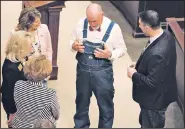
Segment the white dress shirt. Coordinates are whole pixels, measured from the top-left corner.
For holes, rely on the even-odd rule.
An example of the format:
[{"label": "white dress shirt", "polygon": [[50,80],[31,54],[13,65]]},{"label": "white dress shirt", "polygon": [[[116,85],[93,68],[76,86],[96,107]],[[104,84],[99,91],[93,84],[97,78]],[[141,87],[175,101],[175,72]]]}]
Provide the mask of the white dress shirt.
[{"label": "white dress shirt", "polygon": [[148,47],[144,47],[143,52],[151,45],[154,41],[162,35],[164,31],[162,30],[159,34],[149,38],[150,43],[148,43],[150,44],[146,46]]},{"label": "white dress shirt", "polygon": [[152,37],[150,37],[150,44],[153,42],[162,35],[164,31],[162,30],[159,34]]},{"label": "white dress shirt", "polygon": [[[124,55],[127,51],[127,50],[122,34],[121,30],[118,24],[114,24],[114,25],[111,32],[109,37],[105,44],[107,45],[109,50],[112,52],[112,56],[109,59],[112,61]],[[102,40],[109,25],[111,21],[111,20],[104,16],[103,19],[103,21],[101,25],[101,31],[93,30],[94,31],[89,31],[89,25],[88,23],[87,35],[87,39],[92,42],[102,41],[100,40]],[[81,18],[83,19],[80,19],[72,33],[72,39],[70,41],[69,45],[71,50],[73,51],[72,46],[72,45],[76,39],[82,40],[83,38],[83,30],[84,22],[85,18]]]}]

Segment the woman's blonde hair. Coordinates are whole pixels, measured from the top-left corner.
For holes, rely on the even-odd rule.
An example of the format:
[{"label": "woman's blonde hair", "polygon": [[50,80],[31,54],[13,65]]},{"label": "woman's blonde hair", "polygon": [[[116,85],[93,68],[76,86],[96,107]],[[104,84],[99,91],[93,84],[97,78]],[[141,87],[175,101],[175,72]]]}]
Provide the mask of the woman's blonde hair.
[{"label": "woman's blonde hair", "polygon": [[13,33],[12,34],[8,41],[5,52],[7,58],[13,62],[16,62],[21,61],[27,56],[28,56],[31,50],[31,46],[32,38],[33,38],[29,32],[25,31],[21,30],[23,31],[17,31]]},{"label": "woman's blonde hair", "polygon": [[50,61],[49,61],[45,55],[41,55],[37,57],[34,57],[30,59],[26,62],[23,71],[24,69],[24,74],[27,79],[35,82],[43,80],[46,78],[51,74],[52,70],[52,65]]}]

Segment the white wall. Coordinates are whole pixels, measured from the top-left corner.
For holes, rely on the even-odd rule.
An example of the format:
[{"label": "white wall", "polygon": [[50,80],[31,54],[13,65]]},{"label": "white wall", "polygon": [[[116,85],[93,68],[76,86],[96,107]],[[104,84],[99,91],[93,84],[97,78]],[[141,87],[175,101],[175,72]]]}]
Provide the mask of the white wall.
[{"label": "white wall", "polygon": [[22,1],[1,1],[1,63],[4,59],[4,53],[5,45],[6,43],[11,30],[15,27],[18,21],[18,19],[20,12],[22,8]]},{"label": "white wall", "polygon": [[[5,56],[4,52],[5,50],[5,45],[9,36],[10,32],[16,25],[17,24],[19,15],[22,8],[22,1],[1,1],[1,69],[2,71],[2,66]],[[1,114],[1,127],[5,128],[6,126],[7,128],[6,121],[6,116],[4,112],[5,111],[2,111],[4,109],[2,109],[0,114]],[[2,106],[1,104],[1,108],[4,108]],[[2,79],[2,75],[1,73],[1,77]],[[2,84],[2,80],[1,78],[1,82]]]}]

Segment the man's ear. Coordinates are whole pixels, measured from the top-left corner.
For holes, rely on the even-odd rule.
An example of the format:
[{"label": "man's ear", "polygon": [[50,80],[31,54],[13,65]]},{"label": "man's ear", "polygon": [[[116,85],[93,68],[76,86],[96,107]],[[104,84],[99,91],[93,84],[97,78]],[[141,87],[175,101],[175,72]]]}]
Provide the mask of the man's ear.
[{"label": "man's ear", "polygon": [[145,27],[146,30],[149,30],[151,27],[147,25]]},{"label": "man's ear", "polygon": [[147,31],[148,30],[152,28],[150,26],[146,26]]},{"label": "man's ear", "polygon": [[102,10],[102,15],[104,15],[104,12]]}]

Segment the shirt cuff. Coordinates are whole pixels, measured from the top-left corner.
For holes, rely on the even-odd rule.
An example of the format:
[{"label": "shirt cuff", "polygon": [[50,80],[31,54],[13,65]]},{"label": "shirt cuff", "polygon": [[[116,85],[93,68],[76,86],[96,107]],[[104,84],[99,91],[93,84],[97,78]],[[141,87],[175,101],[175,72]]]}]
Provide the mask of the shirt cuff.
[{"label": "shirt cuff", "polygon": [[115,52],[111,51],[111,55],[112,56],[108,57],[108,60],[113,61],[114,59],[114,53]]},{"label": "shirt cuff", "polygon": [[70,40],[69,47],[72,52],[76,52],[76,51],[72,49],[72,44],[75,42],[72,40]]}]

